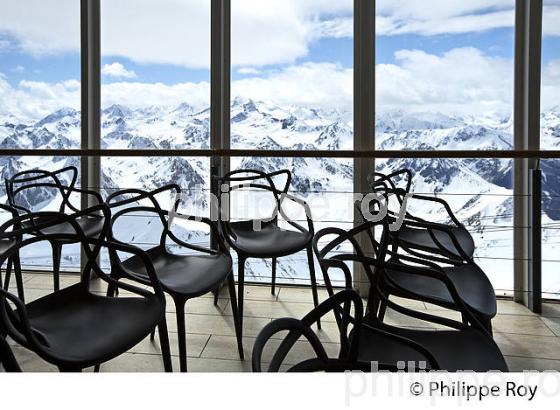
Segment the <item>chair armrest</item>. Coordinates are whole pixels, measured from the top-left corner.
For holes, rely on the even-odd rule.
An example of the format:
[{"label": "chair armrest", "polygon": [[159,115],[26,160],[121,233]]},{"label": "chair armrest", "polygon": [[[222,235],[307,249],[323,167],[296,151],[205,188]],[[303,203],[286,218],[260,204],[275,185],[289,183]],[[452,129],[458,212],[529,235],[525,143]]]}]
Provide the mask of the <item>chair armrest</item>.
[{"label": "chair armrest", "polygon": [[[463,227],[463,225],[456,217],[451,209],[451,208],[447,202],[441,198],[416,194],[412,194],[411,199],[416,199],[422,201],[434,202],[443,206],[452,222],[456,224],[457,227]],[[425,222],[428,222],[421,218],[415,217],[415,219]]]},{"label": "chair armrest", "polygon": [[299,205],[304,209],[307,221],[308,227],[308,232],[312,235],[314,235],[314,228],[313,221],[311,215],[311,210],[307,202],[290,194],[286,193],[282,193],[280,196],[280,201],[278,211],[283,218],[291,225],[302,232],[306,231],[303,227],[294,221],[291,220],[285,213],[282,207],[284,198],[290,201]]},{"label": "chair armrest", "polygon": [[12,217],[13,218],[17,218],[19,215],[15,207],[5,204],[0,204],[0,209],[10,213]]}]

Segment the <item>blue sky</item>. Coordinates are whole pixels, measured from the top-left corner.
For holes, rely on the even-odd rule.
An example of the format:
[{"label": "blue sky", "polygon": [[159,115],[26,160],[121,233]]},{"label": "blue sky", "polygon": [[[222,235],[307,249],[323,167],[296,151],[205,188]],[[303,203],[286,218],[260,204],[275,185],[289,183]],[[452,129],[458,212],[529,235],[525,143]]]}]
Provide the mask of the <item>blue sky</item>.
[{"label": "blue sky", "polygon": [[[482,105],[486,111],[500,110],[508,111],[511,106],[513,55],[512,0],[432,1],[439,6],[426,11],[425,2],[418,0],[379,1],[377,49],[378,77],[378,97],[388,106],[397,107],[411,105],[413,109],[425,106],[429,109],[467,112],[477,105]],[[255,15],[255,2],[251,0],[236,0],[237,14],[232,23],[233,59],[235,63],[232,73],[235,91],[250,98],[275,99],[280,103],[322,104],[326,98],[333,104],[351,106],[351,80],[353,60],[351,1],[315,0],[271,0]],[[178,2],[162,0],[155,6],[153,0],[135,0],[139,11],[123,29],[121,8],[131,0],[104,2],[104,10],[110,6],[103,18],[103,65],[104,101],[130,103],[141,101],[156,103],[192,98],[202,105],[208,104],[209,60],[209,18],[208,1],[190,0],[180,4],[185,10],[176,10]],[[55,89],[54,85],[80,77],[79,28],[47,21],[39,14],[25,17],[32,20],[26,26],[8,23],[22,15],[21,8],[0,22],[0,82],[8,83],[16,93],[31,82],[44,82],[37,97],[52,96],[53,103],[69,93],[64,86]],[[544,66],[560,60],[560,31],[549,22],[543,46]],[[164,30],[158,26],[152,29],[155,12],[170,19]],[[75,17],[75,9],[70,16],[60,16],[61,22]],[[464,66],[464,58],[471,59],[473,67]],[[37,7],[43,7],[42,0],[26,0],[37,3]],[[183,24],[187,15],[192,17],[187,25]],[[421,54],[402,50],[422,50]],[[398,5],[405,2],[410,11]],[[459,107],[463,102],[471,107]]]}]

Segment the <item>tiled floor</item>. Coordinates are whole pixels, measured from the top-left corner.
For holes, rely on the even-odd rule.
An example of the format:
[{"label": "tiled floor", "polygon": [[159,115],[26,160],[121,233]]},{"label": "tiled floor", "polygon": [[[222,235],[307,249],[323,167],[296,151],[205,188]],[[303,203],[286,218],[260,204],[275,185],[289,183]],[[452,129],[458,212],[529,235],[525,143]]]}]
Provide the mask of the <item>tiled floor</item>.
[{"label": "tiled floor", "polygon": [[[301,288],[279,287],[276,296],[271,296],[269,286],[248,286],[245,292],[244,344],[246,361],[238,360],[236,342],[230,303],[226,292],[221,293],[217,308],[213,303],[212,294],[188,302],[186,317],[187,329],[188,369],[194,372],[231,372],[250,371],[251,365],[250,356],[255,337],[265,324],[278,317],[300,317],[313,308],[310,289]],[[546,304],[542,316],[535,315],[524,307],[509,301],[499,300],[499,315],[494,319],[495,339],[502,350],[512,371],[533,370],[560,370],[560,304]],[[156,344],[147,339],[120,357],[102,366],[101,372],[148,372],[163,371],[156,337]],[[25,276],[26,297],[29,301],[51,291],[53,282],[50,276],[37,274]],[[25,349],[14,345],[13,349],[24,371],[55,371],[56,369]],[[337,329],[334,322],[323,322],[323,329],[317,333],[330,354],[337,354]],[[175,370],[178,370],[176,329],[173,305],[170,300],[167,306],[171,345]],[[425,326],[425,322],[417,322],[389,310],[387,317],[388,322],[414,327]],[[308,356],[310,350],[306,344],[299,341],[286,363],[292,363]],[[429,306],[420,302],[406,302],[417,309],[438,310],[438,314],[455,315],[435,306]],[[67,286],[77,281],[76,277],[68,275],[62,278],[62,286]],[[325,298],[326,292],[322,291],[320,297]]]}]

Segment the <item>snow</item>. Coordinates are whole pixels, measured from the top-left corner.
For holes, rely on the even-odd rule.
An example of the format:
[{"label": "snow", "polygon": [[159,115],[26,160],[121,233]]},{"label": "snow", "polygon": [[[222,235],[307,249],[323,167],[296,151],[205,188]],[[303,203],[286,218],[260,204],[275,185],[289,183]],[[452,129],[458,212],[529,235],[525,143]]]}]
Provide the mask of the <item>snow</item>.
[{"label": "snow", "polygon": [[[376,115],[377,148],[391,150],[434,150],[434,158],[377,160],[377,171],[390,172],[405,167],[414,171],[414,192],[435,195],[448,201],[454,212],[473,234],[477,247],[477,261],[487,274],[499,293],[509,293],[513,286],[512,239],[512,161],[505,159],[460,160],[437,158],[437,150],[471,149],[480,150],[507,150],[512,148],[512,119],[501,116],[461,117],[429,112],[425,113],[392,111]],[[297,106],[275,106],[266,102],[235,98],[232,104],[231,125],[232,148],[283,149],[351,149],[353,145],[352,113],[341,110],[328,110]],[[199,111],[186,102],[176,106],[149,106],[133,109],[118,104],[103,109],[102,140],[103,148],[207,148],[209,144],[209,109]],[[285,167],[294,173],[292,193],[312,203],[316,231],[329,225],[350,228],[353,217],[352,161],[320,158],[231,158],[232,169],[255,168],[270,171]],[[106,158],[102,159],[103,187],[107,193],[119,188],[151,188],[177,182],[189,195],[184,206],[191,214],[208,215],[209,160],[202,158]],[[80,112],[69,109],[62,109],[42,119],[0,118],[0,145],[8,147],[37,148],[51,147],[58,143],[80,147]],[[545,201],[543,223],[547,227],[560,221],[560,185],[557,177],[560,167],[551,162],[543,169]],[[307,256],[303,253],[279,260],[279,281],[308,282]],[[131,242],[154,243],[154,230],[149,218],[137,217],[118,229],[126,240]],[[18,170],[33,168],[57,169],[67,164],[65,159],[22,157],[10,162],[2,158],[0,169],[4,178],[9,166]],[[560,144],[560,110],[542,113],[542,148],[556,149]],[[556,274],[557,262],[544,262],[543,289],[551,294],[560,294],[560,276]],[[412,212],[436,220],[448,220],[441,206],[430,203],[410,203]],[[544,260],[554,260],[560,246],[556,229],[544,229]],[[246,274],[251,280],[267,280],[270,276],[270,261],[252,261]],[[25,264],[48,264],[51,252],[46,248],[23,255]],[[207,233],[186,225],[179,227],[184,238],[207,243]],[[78,259],[78,247],[65,246],[63,266],[75,266]],[[47,204],[35,203],[36,209],[49,209],[55,206],[54,202]],[[250,201],[246,201],[244,212],[250,210]]]}]

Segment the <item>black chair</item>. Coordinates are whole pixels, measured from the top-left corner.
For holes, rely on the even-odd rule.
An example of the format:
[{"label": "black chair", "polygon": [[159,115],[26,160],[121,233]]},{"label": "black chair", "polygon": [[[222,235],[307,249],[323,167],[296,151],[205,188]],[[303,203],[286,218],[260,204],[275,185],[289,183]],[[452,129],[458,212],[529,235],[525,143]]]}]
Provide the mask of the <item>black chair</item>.
[{"label": "black chair", "polygon": [[3,336],[0,335],[0,364],[5,372],[21,372],[21,369],[8,343]]},{"label": "black chair", "polygon": [[[87,258],[79,283],[47,295],[27,304],[11,293],[0,289],[0,326],[15,342],[39,355],[43,359],[55,365],[62,371],[77,371],[106,362],[124,353],[147,337],[156,326],[160,329],[160,340],[165,371],[172,371],[165,313],[165,297],[148,255],[136,247],[103,240],[109,227],[109,207],[102,205],[69,215],[52,212],[31,213],[11,220],[0,227],[0,238],[7,239],[19,236],[24,238],[17,242],[2,255],[0,262],[4,261],[26,246],[54,241],[79,243]],[[103,271],[96,261],[101,249],[132,254],[142,261],[149,280],[150,290],[128,283],[118,283]],[[110,285],[131,292],[130,297],[116,299],[98,295],[89,291],[90,279],[93,274]],[[101,211],[105,221],[101,231],[96,237],[87,237],[77,221]],[[68,226],[74,229],[73,233],[68,232]]]},{"label": "black chair", "polygon": [[[239,312],[241,323],[243,319],[244,288],[245,276],[245,262],[249,258],[272,259],[272,282],[271,293],[275,295],[276,277],[276,266],[278,258],[294,254],[306,249],[310,275],[314,305],[318,306],[318,295],[312,247],[314,228],[309,207],[304,201],[289,194],[292,175],[290,171],[284,170],[268,173],[257,170],[235,170],[222,177],[215,177],[221,192],[219,199],[219,217],[221,232],[226,241],[236,252],[238,256],[238,284]],[[274,207],[270,212],[270,216],[261,219],[241,220],[237,221],[231,220],[227,206],[233,208],[231,196],[233,192],[246,189],[268,196]],[[286,214],[282,203],[287,200],[303,207],[306,213],[307,229],[290,219]],[[286,180],[281,190],[277,188],[273,178],[284,176]],[[279,226],[279,215],[294,230],[285,229]],[[229,197],[228,204],[224,205],[223,198],[224,194]]]},{"label": "black chair", "polygon": [[[34,211],[27,195],[34,195],[35,200],[49,200],[60,194],[59,213],[75,213],[80,211],[71,201],[72,195],[86,195],[95,201],[94,206],[104,203],[101,195],[97,192],[76,187],[78,172],[77,167],[70,166],[55,171],[37,170],[28,170],[20,172],[5,180],[8,203],[22,215],[29,214]],[[102,216],[86,213],[76,221],[87,237],[94,237],[101,232],[104,222]],[[60,290],[60,270],[62,246],[73,242],[66,240],[52,239],[50,243],[53,253],[53,283],[54,290]],[[74,230],[70,224],[54,224],[45,232],[40,232],[31,229],[30,234],[50,233],[73,234]],[[24,221],[24,224],[44,222],[34,219]],[[46,213],[44,217],[51,218],[47,215],[57,215],[57,214]],[[53,229],[57,229],[56,233]]]},{"label": "black chair", "polygon": [[[389,174],[374,172],[367,176],[373,192],[383,195],[391,193],[396,201],[399,208],[404,205],[406,194],[415,201],[422,201],[431,202],[443,208],[446,212],[449,223],[430,223],[430,225],[440,229],[429,230],[405,224],[396,232],[391,235],[394,242],[405,248],[411,248],[441,255],[451,258],[463,258],[464,254],[468,258],[472,258],[475,250],[474,240],[466,228],[456,217],[447,202],[440,198],[424,195],[413,194],[411,191],[413,174],[409,169],[403,169]],[[426,220],[414,215],[407,209],[404,215],[406,221],[414,221],[428,224]],[[388,214],[392,221],[398,219],[399,209],[389,209]],[[445,232],[451,232],[460,248],[458,252],[456,245]]]},{"label": "black chair", "polygon": [[[372,305],[371,300],[381,300],[389,307],[405,316],[422,321],[431,326],[439,325],[445,328],[441,330],[421,330],[388,325],[380,320],[375,310],[370,310],[364,318],[359,336],[357,360],[361,362],[377,362],[387,364],[412,361],[416,363],[425,362],[428,369],[488,371],[493,370],[507,371],[507,365],[498,347],[483,324],[459,295],[457,288],[440,266],[422,259],[407,256],[397,260],[387,248],[389,243],[388,225],[386,220],[380,223],[367,222],[349,231],[345,231],[337,228],[327,228],[317,233],[314,239],[314,249],[317,256],[327,284],[329,284],[329,270],[336,269],[342,271],[347,283],[351,283],[351,272],[348,264],[357,263],[362,266],[371,284],[368,306]],[[389,300],[383,286],[389,270],[405,271],[410,275],[441,282],[453,301],[455,310],[460,312],[465,322],[461,322],[421,311],[416,311]],[[366,253],[357,239],[365,231],[371,240],[371,251]],[[343,319],[347,313],[336,308],[335,317],[343,332],[344,326],[350,319]],[[381,231],[376,241],[374,232],[376,228]],[[332,240],[325,242],[328,236],[335,236]],[[355,309],[357,319],[361,309]]]},{"label": "black chair", "polygon": [[[188,300],[207,294],[215,289],[223,282],[227,280],[230,296],[240,358],[244,358],[241,334],[241,322],[238,312],[231,256],[219,234],[216,224],[205,218],[180,215],[177,211],[179,204],[180,187],[176,185],[169,185],[150,192],[134,189],[119,191],[108,196],[107,203],[115,212],[111,219],[111,229],[109,234],[116,243],[115,223],[121,218],[138,214],[155,216],[160,223],[160,227],[150,227],[156,232],[161,232],[158,245],[146,250],[155,268],[155,273],[165,292],[169,294],[174,302],[176,310],[180,360],[180,368],[182,372],[187,372],[187,358],[185,312],[185,305]],[[208,226],[218,245],[218,249],[212,249],[184,242],[177,237],[170,228],[174,217],[199,222]],[[146,274],[140,259],[135,256],[123,261],[116,252],[110,252],[111,274],[114,280],[131,279],[148,284],[150,279]],[[174,194],[172,213],[162,208],[155,196],[166,192]],[[168,239],[181,248],[195,253],[193,254],[180,254],[172,253],[165,247]],[[107,296],[115,296],[114,287],[109,287]],[[141,205],[140,201],[146,201],[147,205]]]},{"label": "black chair", "polygon": [[[429,222],[415,218],[405,217],[399,230],[389,233],[392,259],[397,262],[410,255],[431,263],[439,264],[449,280],[453,282],[459,296],[469,307],[488,331],[492,332],[491,320],[497,315],[497,306],[494,288],[484,271],[476,264],[473,257],[465,251],[457,230],[445,224]],[[450,309],[455,309],[456,305],[443,283],[437,280],[410,274],[406,270],[392,269],[387,269],[384,281],[381,285],[387,295],[393,295],[418,300],[437,305]],[[438,252],[430,250],[428,246],[418,245],[409,241],[401,240],[401,232],[413,232],[422,232],[433,240],[442,251]],[[404,190],[378,187],[377,193],[386,206],[395,197],[404,202]],[[384,301],[379,301],[379,318],[383,320],[387,307]],[[431,200],[437,199],[410,194],[412,199],[417,198]],[[388,215],[388,222],[394,222],[394,216]]]},{"label": "black chair", "polygon": [[[7,263],[4,283],[3,286],[0,280],[0,286],[7,290],[9,289],[12,271],[14,271],[17,289],[19,298],[24,301],[23,279],[21,269],[21,265],[19,253],[15,253],[12,257],[7,259]],[[9,239],[4,239],[0,240],[0,255],[7,249],[9,249],[13,244],[22,238],[11,238]],[[11,218],[16,218],[18,215],[17,211],[11,207],[0,203],[0,209],[10,213]]]}]

